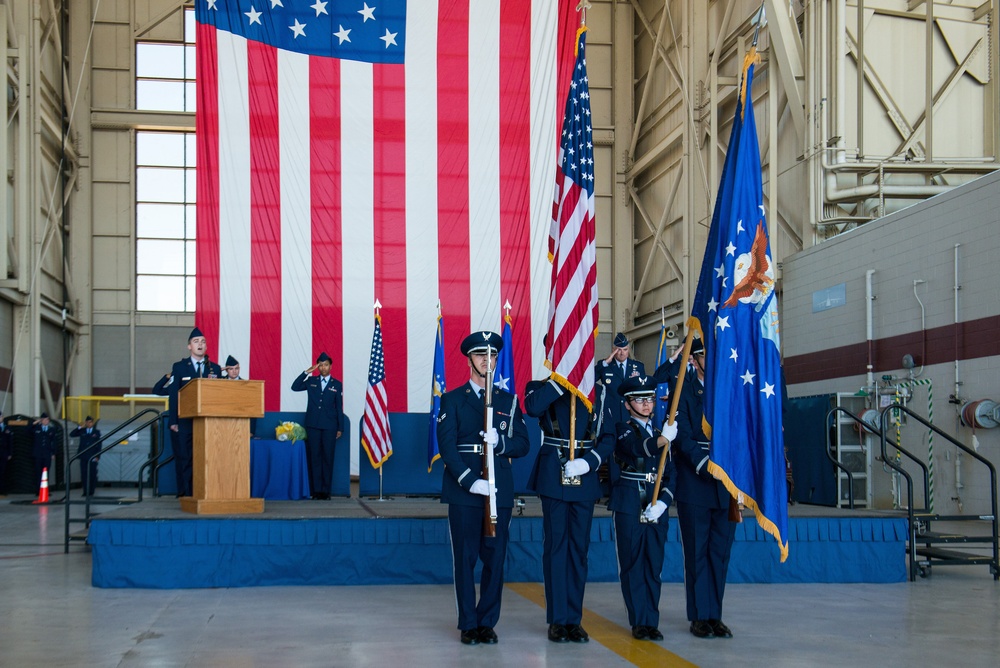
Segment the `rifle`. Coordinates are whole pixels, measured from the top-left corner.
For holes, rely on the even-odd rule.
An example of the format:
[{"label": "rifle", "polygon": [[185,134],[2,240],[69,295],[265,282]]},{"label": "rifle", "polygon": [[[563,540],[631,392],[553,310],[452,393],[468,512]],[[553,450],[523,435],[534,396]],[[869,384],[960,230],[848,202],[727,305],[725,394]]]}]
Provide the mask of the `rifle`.
[{"label": "rifle", "polygon": [[[494,447],[484,439],[484,445],[482,458],[483,464],[483,473],[489,485],[490,491],[484,503],[483,531],[484,537],[496,537],[497,510],[496,487],[495,488],[496,479],[494,461]],[[485,390],[484,423],[483,436],[493,427],[493,400],[492,396],[493,384],[493,377],[492,348],[488,346],[486,353],[487,369]]]}]

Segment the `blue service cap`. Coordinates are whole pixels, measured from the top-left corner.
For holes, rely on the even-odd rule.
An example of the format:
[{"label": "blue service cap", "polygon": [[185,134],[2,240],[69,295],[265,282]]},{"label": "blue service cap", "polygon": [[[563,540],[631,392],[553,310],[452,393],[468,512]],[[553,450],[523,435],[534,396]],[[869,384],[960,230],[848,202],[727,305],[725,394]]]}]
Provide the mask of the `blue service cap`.
[{"label": "blue service cap", "polygon": [[485,330],[472,333],[463,340],[461,344],[461,350],[462,354],[467,356],[473,353],[484,353],[489,347],[494,351],[499,352],[503,346],[503,340],[500,335],[491,331]]},{"label": "blue service cap", "polygon": [[614,339],[614,346],[619,348],[629,346],[629,340],[623,332],[618,332]]},{"label": "blue service cap", "polygon": [[692,345],[691,347],[690,354],[695,355],[705,355],[705,349],[704,344],[701,338],[694,337],[692,341]]},{"label": "blue service cap", "polygon": [[239,362],[231,355],[229,355],[226,360],[226,366],[229,367],[235,366],[239,365]]},{"label": "blue service cap", "polygon": [[633,376],[623,381],[618,388],[618,393],[623,397],[653,395],[655,394],[657,384],[655,379],[647,376]]},{"label": "blue service cap", "polygon": [[325,351],[320,353],[316,360],[317,364],[323,362],[332,362],[332,360],[328,354]]},{"label": "blue service cap", "polygon": [[188,337],[189,343],[193,339],[197,337],[204,337],[204,335],[198,327],[194,327]]}]

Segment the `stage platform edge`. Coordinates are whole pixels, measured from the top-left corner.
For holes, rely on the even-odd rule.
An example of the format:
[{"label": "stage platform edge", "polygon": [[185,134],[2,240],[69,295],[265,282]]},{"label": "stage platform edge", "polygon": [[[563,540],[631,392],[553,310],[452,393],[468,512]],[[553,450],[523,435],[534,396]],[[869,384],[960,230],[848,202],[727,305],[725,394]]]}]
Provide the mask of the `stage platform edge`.
[{"label": "stage platform edge", "polygon": [[[92,550],[92,585],[103,588],[210,588],[214,587],[415,584],[447,584],[452,582],[452,561],[445,507],[432,499],[387,501],[343,499],[332,502],[299,501],[269,502],[264,514],[249,516],[192,516],[180,511],[175,500],[154,500],[101,514],[91,524],[88,540]],[[737,528],[728,579],[728,583],[886,583],[906,581],[906,518],[894,514],[858,513],[813,507],[804,514],[800,503],[798,516],[789,517],[789,558],[781,565],[776,542],[749,516]],[[510,582],[540,582],[543,532],[538,499],[529,498],[523,515],[512,518],[505,579]],[[588,568],[588,582],[615,582],[618,578],[611,514],[599,505],[593,522]],[[667,583],[683,581],[683,560],[676,517],[671,517],[662,580]]]}]

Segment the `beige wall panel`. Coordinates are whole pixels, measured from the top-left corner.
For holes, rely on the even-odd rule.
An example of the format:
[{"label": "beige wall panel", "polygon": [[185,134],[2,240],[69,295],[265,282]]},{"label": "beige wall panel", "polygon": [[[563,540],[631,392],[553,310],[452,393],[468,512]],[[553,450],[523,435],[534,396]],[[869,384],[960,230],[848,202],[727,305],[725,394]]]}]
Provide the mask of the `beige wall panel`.
[{"label": "beige wall panel", "polygon": [[97,21],[110,22],[129,22],[130,10],[134,0],[101,0],[95,8]]},{"label": "beige wall panel", "polygon": [[[125,183],[130,183],[132,179],[133,167],[130,136],[129,131],[115,130],[95,130],[92,134],[93,150],[92,173],[94,182],[105,181]],[[94,206],[101,206],[101,201],[97,200]]]},{"label": "beige wall panel", "polygon": [[132,64],[131,34],[128,24],[98,23],[94,25],[92,47],[92,60],[94,68],[128,70]]},{"label": "beige wall panel", "polygon": [[92,98],[94,107],[104,109],[130,109],[134,95],[133,79],[128,71],[110,70],[95,70],[92,74]]},{"label": "beige wall panel", "polygon": [[597,89],[591,88],[591,101],[592,123],[592,128],[606,128],[615,126],[611,108],[612,92],[608,89]]},{"label": "beige wall panel", "polygon": [[93,186],[94,218],[93,225],[94,235],[100,235],[121,236],[127,239],[131,236],[133,207],[131,186],[129,183],[95,182]]},{"label": "beige wall panel", "polygon": [[131,240],[126,237],[94,237],[94,271],[93,284],[96,289],[128,289],[134,279],[131,274],[133,263],[131,245]]},{"label": "beige wall panel", "polygon": [[610,246],[612,242],[611,226],[610,222],[612,218],[613,200],[608,196],[602,197],[595,197],[595,205],[596,227],[595,231],[596,243],[597,247],[603,247]]},{"label": "beige wall panel", "polygon": [[115,313],[126,313],[132,309],[132,305],[129,291],[119,290],[103,290],[95,289],[93,293],[93,306],[95,313],[95,320],[99,319],[98,313],[102,312]]},{"label": "beige wall panel", "polygon": [[[135,0],[135,23],[137,30],[141,32],[141,39],[149,41],[181,41],[183,37],[183,12],[180,8],[178,0]],[[148,28],[154,20],[159,20],[165,13],[175,8],[178,9],[154,27]]]}]

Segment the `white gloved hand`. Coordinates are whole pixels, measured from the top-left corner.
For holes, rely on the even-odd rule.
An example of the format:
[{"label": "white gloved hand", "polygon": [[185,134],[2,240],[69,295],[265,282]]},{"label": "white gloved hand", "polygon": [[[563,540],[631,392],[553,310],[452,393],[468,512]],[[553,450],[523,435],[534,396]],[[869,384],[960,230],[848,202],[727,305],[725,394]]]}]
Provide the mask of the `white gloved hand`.
[{"label": "white gloved hand", "polygon": [[676,439],[678,431],[677,423],[675,422],[671,424],[669,422],[669,417],[668,420],[664,422],[663,426],[661,430],[661,435],[669,441],[673,441]]},{"label": "white gloved hand", "polygon": [[564,468],[565,474],[568,477],[581,476],[587,474],[590,470],[590,464],[585,459],[579,458],[567,462]]},{"label": "white gloved hand", "polygon": [[488,481],[484,479],[478,479],[470,486],[470,493],[486,496],[490,496],[490,486]]},{"label": "white gloved hand", "polygon": [[481,430],[480,435],[483,439],[484,443],[488,445],[496,446],[499,440],[498,434],[497,430],[493,426],[490,429],[484,432]]},{"label": "white gloved hand", "polygon": [[654,522],[666,511],[667,507],[663,501],[658,500],[654,503],[649,505],[642,513],[644,518],[651,522]]}]

